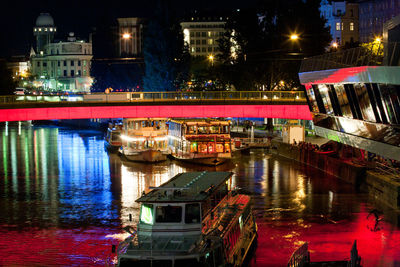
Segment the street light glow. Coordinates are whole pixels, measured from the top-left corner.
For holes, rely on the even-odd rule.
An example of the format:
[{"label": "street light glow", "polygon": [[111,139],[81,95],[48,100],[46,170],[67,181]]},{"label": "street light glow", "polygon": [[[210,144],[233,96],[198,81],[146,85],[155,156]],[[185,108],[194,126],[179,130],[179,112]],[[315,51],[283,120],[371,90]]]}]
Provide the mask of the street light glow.
[{"label": "street light glow", "polygon": [[376,37],[375,40],[375,42],[380,43],[381,42],[381,38],[380,37]]},{"label": "street light glow", "polygon": [[293,41],[298,40],[299,36],[296,34],[291,34],[290,39],[291,40]]},{"label": "street light glow", "polygon": [[339,47],[338,46],[338,44],[339,43],[336,42],[332,43],[332,47],[335,48]]},{"label": "street light glow", "polygon": [[122,39],[128,39],[132,36],[128,33],[124,33],[122,37],[124,38]]}]

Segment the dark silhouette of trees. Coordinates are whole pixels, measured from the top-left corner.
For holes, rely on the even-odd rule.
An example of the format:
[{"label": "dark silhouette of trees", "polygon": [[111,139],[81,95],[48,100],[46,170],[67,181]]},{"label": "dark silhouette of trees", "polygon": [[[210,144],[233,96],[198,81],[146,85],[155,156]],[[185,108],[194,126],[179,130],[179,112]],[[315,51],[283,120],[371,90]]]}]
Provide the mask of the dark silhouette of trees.
[{"label": "dark silhouette of trees", "polygon": [[[226,32],[224,38],[219,41],[220,49],[222,53],[219,58],[224,70],[220,72],[221,79],[232,84],[239,90],[258,90],[262,88],[266,90],[273,90],[282,89],[282,80],[288,90],[299,87],[298,73],[302,58],[324,53],[325,49],[329,44],[331,37],[328,29],[325,25],[325,20],[319,16],[319,1],[315,0],[304,1],[300,0],[265,0],[259,2],[258,6],[252,9],[237,11],[231,16],[226,25]],[[232,55],[230,49],[233,45],[238,47],[236,55]],[[295,33],[300,37],[296,40],[291,40],[290,35]]]},{"label": "dark silhouette of trees", "polygon": [[155,9],[154,16],[150,18],[144,34],[144,47],[145,75],[143,79],[145,91],[176,91],[187,78],[187,69],[188,55],[187,48],[184,46],[182,30],[177,17],[173,13],[171,2],[170,0],[158,0]]},{"label": "dark silhouette of trees", "polygon": [[16,84],[13,79],[12,76],[11,70],[7,68],[7,64],[5,60],[1,59],[0,60],[0,95],[10,95],[14,94],[15,88],[16,88]]}]

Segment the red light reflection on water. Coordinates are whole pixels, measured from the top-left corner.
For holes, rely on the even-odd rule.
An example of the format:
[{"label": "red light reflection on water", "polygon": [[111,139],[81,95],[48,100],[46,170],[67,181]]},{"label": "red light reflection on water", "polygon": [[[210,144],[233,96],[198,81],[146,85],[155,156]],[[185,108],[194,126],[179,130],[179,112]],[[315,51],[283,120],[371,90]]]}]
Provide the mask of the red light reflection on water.
[{"label": "red light reflection on water", "polygon": [[286,266],[287,263],[292,253],[305,242],[309,242],[309,248],[311,261],[349,260],[352,243],[357,239],[357,244],[358,252],[361,257],[363,266],[400,266],[400,232],[398,228],[388,223],[383,220],[379,222],[377,231],[373,230],[375,223],[375,216],[368,216],[367,208],[361,207],[359,213],[354,213],[352,219],[335,222],[322,217],[320,222],[308,222],[301,220],[295,221],[291,220],[283,221],[277,221],[265,219],[261,219],[257,220],[258,226],[258,246],[254,257],[251,261],[251,266]]},{"label": "red light reflection on water", "polygon": [[118,244],[119,241],[113,238],[107,238],[107,234],[117,234],[111,230],[107,230],[100,228],[78,229],[70,230],[53,228],[47,229],[34,229],[11,230],[2,228],[0,232],[1,237],[0,242],[0,266],[49,266],[53,265],[62,266],[104,266],[111,263],[111,260],[115,258],[111,253],[111,244]]}]

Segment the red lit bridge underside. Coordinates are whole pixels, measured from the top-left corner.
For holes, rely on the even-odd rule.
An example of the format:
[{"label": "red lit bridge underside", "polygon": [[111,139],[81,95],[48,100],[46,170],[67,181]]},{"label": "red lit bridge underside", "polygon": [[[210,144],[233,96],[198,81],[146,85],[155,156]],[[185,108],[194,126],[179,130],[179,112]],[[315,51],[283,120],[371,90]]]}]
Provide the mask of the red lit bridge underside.
[{"label": "red lit bridge underside", "polygon": [[101,118],[128,118],[155,117],[162,118],[183,117],[187,118],[192,117],[234,117],[267,118],[298,119],[311,120],[311,114],[306,104],[296,104],[292,105],[288,105],[160,105],[138,106],[96,106],[74,107],[20,108],[0,109],[0,121],[50,120],[61,119],[78,119]]}]

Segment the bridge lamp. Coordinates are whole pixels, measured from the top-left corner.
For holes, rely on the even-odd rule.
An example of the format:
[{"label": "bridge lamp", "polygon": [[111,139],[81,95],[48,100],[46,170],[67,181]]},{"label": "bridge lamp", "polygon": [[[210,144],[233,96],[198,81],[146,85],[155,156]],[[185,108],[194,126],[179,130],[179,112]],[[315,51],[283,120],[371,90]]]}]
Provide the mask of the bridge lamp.
[{"label": "bridge lamp", "polygon": [[335,48],[339,47],[338,46],[338,44],[339,43],[336,42],[332,43],[332,47]]}]

